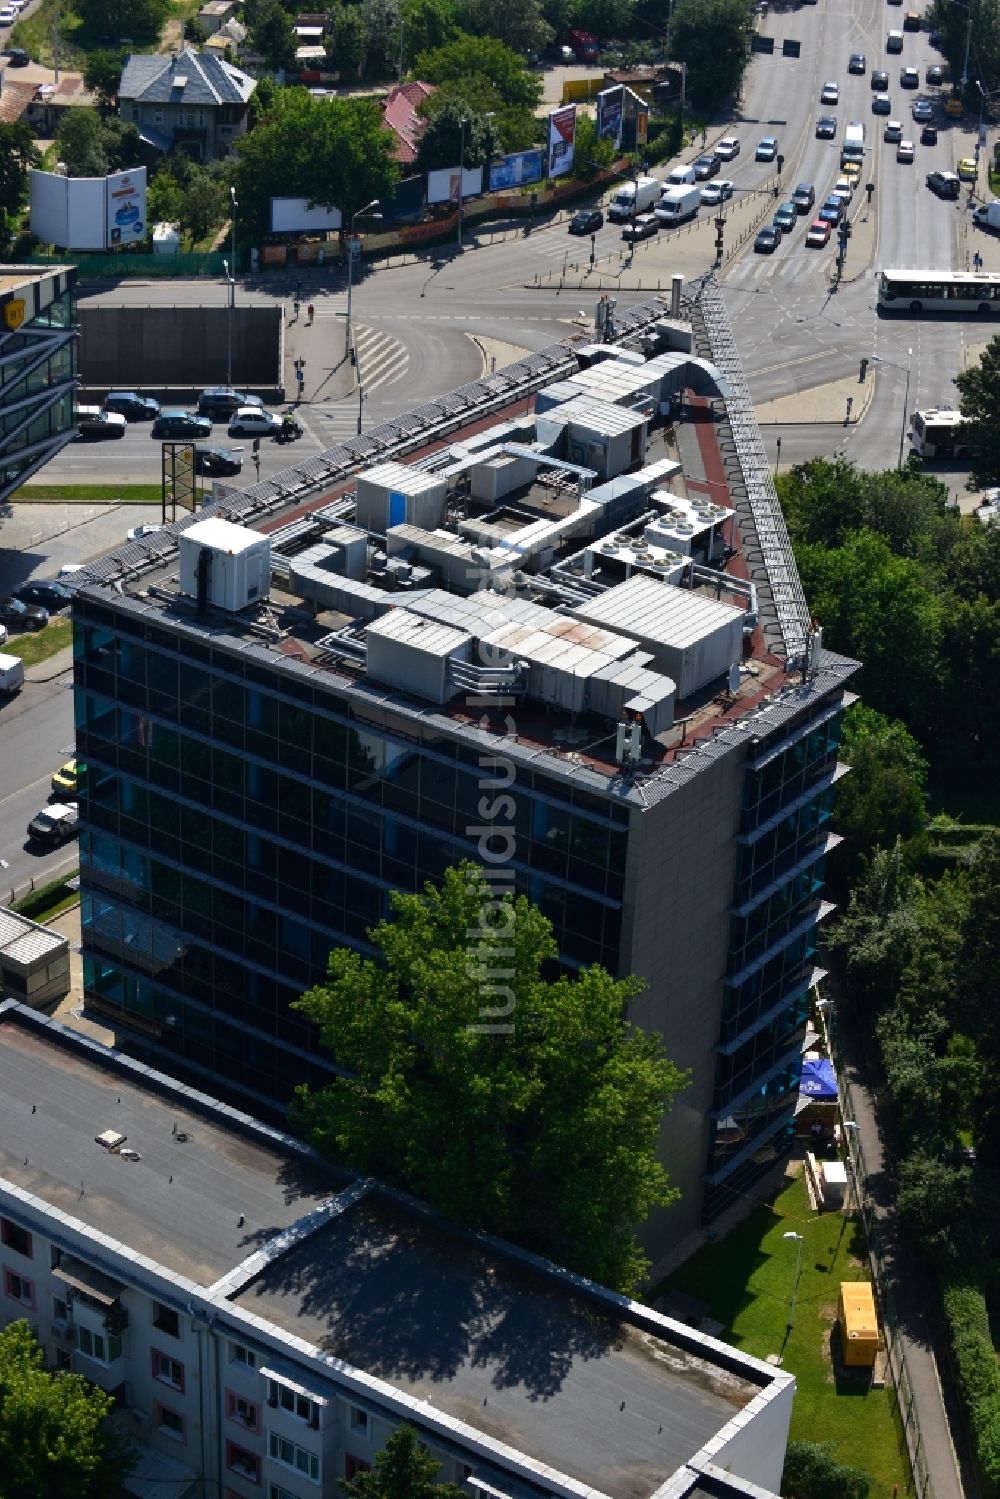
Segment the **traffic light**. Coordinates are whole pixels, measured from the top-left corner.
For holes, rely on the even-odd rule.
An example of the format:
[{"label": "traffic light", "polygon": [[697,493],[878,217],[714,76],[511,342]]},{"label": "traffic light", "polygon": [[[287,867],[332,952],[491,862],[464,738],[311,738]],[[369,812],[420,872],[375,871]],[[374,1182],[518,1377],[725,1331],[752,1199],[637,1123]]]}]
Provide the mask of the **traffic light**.
[{"label": "traffic light", "polygon": [[261,439],[258,437],[254,437],[252,445],[252,452],[255,456],[259,454],[260,450],[260,445]]},{"label": "traffic light", "polygon": [[784,163],[784,155],[778,154],[776,158],[776,163],[778,175],[782,174]]}]

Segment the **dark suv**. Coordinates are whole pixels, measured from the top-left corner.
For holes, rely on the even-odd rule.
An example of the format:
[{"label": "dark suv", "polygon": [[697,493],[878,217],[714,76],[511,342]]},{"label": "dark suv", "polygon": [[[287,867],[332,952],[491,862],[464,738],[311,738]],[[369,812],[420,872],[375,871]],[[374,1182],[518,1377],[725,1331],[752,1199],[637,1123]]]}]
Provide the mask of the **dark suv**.
[{"label": "dark suv", "polygon": [[870,76],[870,87],[873,92],[887,92],[889,88],[889,76],[887,71],[881,70],[873,70]]},{"label": "dark suv", "polygon": [[160,404],[155,398],[147,397],[133,391],[112,391],[106,396],[103,406],[106,411],[115,412],[125,417],[127,421],[154,420],[160,411]]},{"label": "dark suv", "polygon": [[262,407],[264,403],[260,398],[245,391],[238,391],[225,387],[205,389],[199,398],[197,410],[200,415],[208,417],[212,420],[228,420],[238,409],[249,406]]},{"label": "dark suv", "polygon": [[49,616],[47,608],[24,603],[18,599],[9,597],[0,600],[0,623],[12,631],[40,630],[47,624]]},{"label": "dark suv", "polygon": [[698,157],[693,164],[696,180],[708,180],[719,172],[721,163],[720,159],[713,151]]},{"label": "dark suv", "polygon": [[596,207],[579,209],[570,220],[568,228],[570,233],[582,235],[595,232],[604,226],[604,216],[602,210]]}]

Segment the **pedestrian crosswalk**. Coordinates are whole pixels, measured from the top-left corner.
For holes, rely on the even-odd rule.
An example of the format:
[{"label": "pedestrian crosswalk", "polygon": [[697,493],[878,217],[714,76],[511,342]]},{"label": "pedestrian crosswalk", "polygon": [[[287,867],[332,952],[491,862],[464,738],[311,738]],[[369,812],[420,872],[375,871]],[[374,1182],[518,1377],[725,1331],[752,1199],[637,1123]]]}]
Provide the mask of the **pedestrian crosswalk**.
[{"label": "pedestrian crosswalk", "polygon": [[409,353],[402,341],[378,328],[355,324],[354,338],[359,376],[366,392],[371,393],[383,386],[393,384],[405,375],[409,366]]}]

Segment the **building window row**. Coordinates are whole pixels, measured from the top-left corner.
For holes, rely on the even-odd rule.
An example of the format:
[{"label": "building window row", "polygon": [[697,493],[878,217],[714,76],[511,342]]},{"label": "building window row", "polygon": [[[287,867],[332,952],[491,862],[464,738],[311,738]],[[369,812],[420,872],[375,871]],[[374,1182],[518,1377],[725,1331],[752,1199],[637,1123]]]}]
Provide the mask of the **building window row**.
[{"label": "building window row", "polygon": [[32,1235],[20,1225],[6,1218],[0,1218],[0,1242],[6,1248],[14,1251],[28,1259],[32,1258]]},{"label": "building window row", "polygon": [[800,862],[812,848],[820,845],[825,836],[825,829],[832,815],[834,796],[833,787],[829,786],[754,843],[738,845],[737,861],[732,905],[741,906]]},{"label": "building window row", "polygon": [[803,732],[800,737],[755,769],[749,767],[745,774],[743,790],[743,809],[740,832],[750,832],[802,795],[820,778],[834,772],[840,737],[841,715],[839,711],[823,722]]},{"label": "building window row", "polygon": [[314,1483],[320,1483],[320,1461],[319,1456],[278,1433],[270,1432],[268,1447],[271,1459],[303,1475]]},{"label": "building window row", "polygon": [[801,871],[745,916],[732,918],[729,947],[729,964],[731,973],[739,973],[792,931],[809,913],[811,908],[819,909],[819,896],[823,885],[825,860],[822,854],[811,865]]},{"label": "building window row", "polygon": [[719,1044],[726,1047],[785,996],[791,999],[796,991],[807,987],[817,953],[817,927],[812,923],[806,931],[768,958],[738,985],[727,985],[725,990]]},{"label": "building window row", "polygon": [[151,1352],[152,1375],[154,1379],[161,1383],[169,1386],[180,1393],[184,1393],[184,1367],[182,1363],[170,1355],[155,1349]]},{"label": "building window row", "polygon": [[3,1272],[4,1293],[6,1297],[25,1308],[34,1310],[35,1306],[35,1291],[34,1282],[20,1273],[5,1266]]}]

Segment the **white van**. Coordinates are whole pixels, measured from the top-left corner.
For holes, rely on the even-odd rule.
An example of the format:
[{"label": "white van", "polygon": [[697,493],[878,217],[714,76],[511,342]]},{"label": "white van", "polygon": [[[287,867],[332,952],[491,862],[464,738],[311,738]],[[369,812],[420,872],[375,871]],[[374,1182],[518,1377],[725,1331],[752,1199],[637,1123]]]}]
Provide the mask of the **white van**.
[{"label": "white van", "polygon": [[613,222],[627,222],[637,215],[652,209],[659,199],[662,184],[656,178],[640,176],[636,182],[630,182],[618,188],[609,201],[607,208],[607,218]]},{"label": "white van", "polygon": [[24,680],[24,668],[22,660],[17,657],[5,654],[0,654],[0,693],[12,696],[21,690]]},{"label": "white van", "polygon": [[697,180],[694,166],[682,163],[672,169],[666,177],[664,187],[670,187],[693,183]]}]

